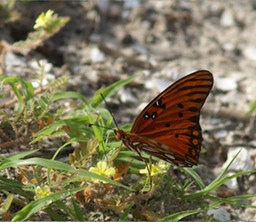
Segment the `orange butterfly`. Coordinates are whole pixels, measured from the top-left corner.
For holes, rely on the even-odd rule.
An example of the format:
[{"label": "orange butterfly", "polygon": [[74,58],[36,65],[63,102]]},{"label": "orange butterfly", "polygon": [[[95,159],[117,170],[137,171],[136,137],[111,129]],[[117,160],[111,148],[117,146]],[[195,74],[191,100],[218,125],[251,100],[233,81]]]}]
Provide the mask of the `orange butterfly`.
[{"label": "orange butterfly", "polygon": [[150,154],[166,161],[171,162],[179,166],[192,167],[193,165],[197,165],[201,148],[202,138],[202,134],[200,124],[199,122],[201,109],[213,85],[213,75],[208,71],[204,70],[200,70],[184,77],[174,83],[161,93],[146,106],[136,119],[129,134],[120,129],[114,130],[117,139],[122,141],[130,150],[137,152],[142,159],[141,152],[144,151]]}]

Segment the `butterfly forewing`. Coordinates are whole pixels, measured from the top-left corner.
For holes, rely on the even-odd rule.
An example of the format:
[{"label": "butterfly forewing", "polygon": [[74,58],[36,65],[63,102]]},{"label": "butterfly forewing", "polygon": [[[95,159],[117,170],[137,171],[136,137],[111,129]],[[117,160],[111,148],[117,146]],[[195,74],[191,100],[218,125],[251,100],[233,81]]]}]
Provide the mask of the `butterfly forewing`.
[{"label": "butterfly forewing", "polygon": [[[134,133],[144,135],[147,133],[155,133],[154,129],[155,130],[163,129],[162,130],[178,129],[180,128],[185,129],[187,128],[182,126],[189,126],[191,121],[198,122],[199,118],[200,110],[204,103],[213,85],[213,79],[212,74],[208,71],[198,71],[196,72],[184,77],[173,84],[165,90],[147,105],[144,109],[139,115],[136,119],[132,127],[131,132]],[[171,128],[171,123],[174,124]]]},{"label": "butterfly forewing", "polygon": [[[202,140],[201,128],[199,123],[200,115],[200,111],[213,85],[213,75],[208,71],[201,70],[193,73],[179,80],[169,87],[147,105],[146,107],[139,115],[136,119],[129,135],[136,145],[136,149],[140,151],[145,151],[153,155],[170,162],[173,162],[178,165],[189,166],[197,164],[199,156]],[[134,144],[130,144],[130,148],[133,148]]]}]

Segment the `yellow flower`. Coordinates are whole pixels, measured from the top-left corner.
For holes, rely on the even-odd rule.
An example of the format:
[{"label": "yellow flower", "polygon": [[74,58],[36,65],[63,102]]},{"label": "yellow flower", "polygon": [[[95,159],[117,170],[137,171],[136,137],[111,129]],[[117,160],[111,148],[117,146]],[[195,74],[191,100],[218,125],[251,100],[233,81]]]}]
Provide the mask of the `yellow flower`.
[{"label": "yellow flower", "polygon": [[51,22],[54,17],[53,18],[54,11],[52,10],[48,10],[45,14],[44,12],[40,14],[38,18],[37,18],[35,22],[34,29],[44,28],[48,26],[47,25]]},{"label": "yellow flower", "polygon": [[[166,163],[165,163],[162,161],[160,161],[160,162],[156,164],[151,164],[153,165],[149,166],[150,170],[150,174],[151,176],[161,173],[166,172]],[[147,174],[148,176],[148,171],[147,167],[144,169],[140,170],[141,175],[142,174]]]},{"label": "yellow flower", "polygon": [[[109,177],[109,178],[113,176],[114,175],[116,170],[115,169],[114,167],[110,166],[108,166],[106,161],[100,161],[97,163],[97,167],[91,167],[89,170],[89,171],[105,177]],[[93,181],[97,183],[98,182],[101,180],[97,179],[93,179]],[[105,182],[103,181],[102,181],[103,183]]]},{"label": "yellow flower", "polygon": [[43,187],[37,186],[35,189],[35,194],[34,199],[37,200],[47,196],[53,193],[51,192],[49,186],[45,186]]}]

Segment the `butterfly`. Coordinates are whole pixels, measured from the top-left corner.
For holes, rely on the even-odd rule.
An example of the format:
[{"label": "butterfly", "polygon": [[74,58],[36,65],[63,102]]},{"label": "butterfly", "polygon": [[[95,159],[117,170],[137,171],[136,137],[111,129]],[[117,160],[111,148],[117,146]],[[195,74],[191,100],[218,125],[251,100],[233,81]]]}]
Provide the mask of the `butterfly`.
[{"label": "butterfly", "polygon": [[203,105],[213,86],[213,76],[208,70],[201,70],[190,74],[180,79],[166,89],[150,102],[136,118],[129,133],[127,133],[120,129],[113,130],[117,139],[122,141],[125,146],[134,151],[143,159],[141,152],[143,151],[151,155],[179,166],[190,167],[197,165],[201,148],[201,144],[203,140],[201,127],[199,122],[200,118],[200,112]]}]

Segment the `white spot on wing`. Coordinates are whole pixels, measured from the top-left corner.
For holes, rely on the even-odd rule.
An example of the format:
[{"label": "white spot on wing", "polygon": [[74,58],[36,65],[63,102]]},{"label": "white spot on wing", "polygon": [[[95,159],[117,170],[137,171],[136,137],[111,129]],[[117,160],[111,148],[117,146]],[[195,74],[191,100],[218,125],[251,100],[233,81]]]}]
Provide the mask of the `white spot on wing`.
[{"label": "white spot on wing", "polygon": [[159,152],[156,148],[148,146],[148,145],[141,147],[142,150],[148,152],[155,153]]},{"label": "white spot on wing", "polygon": [[167,158],[171,160],[175,160],[176,159],[173,155],[169,154],[164,154]]},{"label": "white spot on wing", "polygon": [[133,142],[132,144],[133,146],[137,146],[142,143],[139,142]]}]

